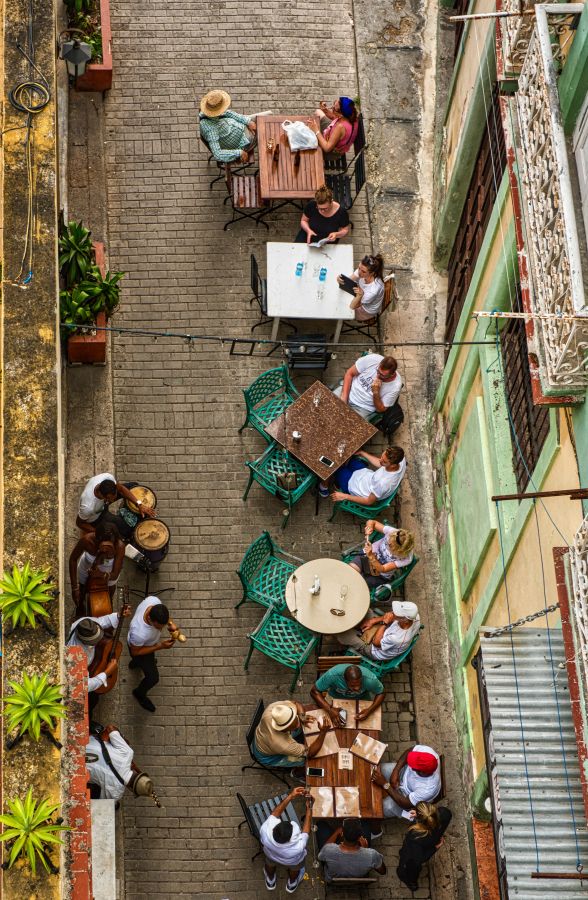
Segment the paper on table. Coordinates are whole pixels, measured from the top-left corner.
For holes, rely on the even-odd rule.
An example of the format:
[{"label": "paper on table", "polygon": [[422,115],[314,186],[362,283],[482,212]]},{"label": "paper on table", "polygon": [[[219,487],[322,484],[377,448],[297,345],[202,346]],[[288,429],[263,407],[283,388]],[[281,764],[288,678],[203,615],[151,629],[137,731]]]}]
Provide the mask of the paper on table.
[{"label": "paper on table", "polygon": [[359,732],[349,750],[356,755],[374,764],[378,764],[388,745],[382,742],[378,741],[362,732]]},{"label": "paper on table", "polygon": [[356,817],[360,817],[359,794],[359,788],[352,786],[350,787],[335,787],[335,814],[337,818],[348,816]]},{"label": "paper on table", "polygon": [[345,749],[340,749],[338,755],[338,768],[341,770],[353,770],[353,759],[352,755],[349,751]]},{"label": "paper on table", "polygon": [[[320,750],[315,754],[314,759],[337,753],[338,753],[340,748],[335,732],[333,731],[327,733]],[[313,735],[311,739],[308,743],[315,739]]]},{"label": "paper on table", "polygon": [[327,721],[330,726],[331,724],[330,719],[326,711],[322,709],[314,709],[307,711],[306,716],[314,719],[314,721],[303,723],[303,731],[305,735],[318,734],[321,725],[323,721]]},{"label": "paper on table", "polygon": [[334,800],[332,787],[309,787],[308,789],[314,800],[312,811],[314,817],[329,818],[334,817]]},{"label": "paper on table", "polygon": [[346,699],[333,699],[332,701],[335,706],[347,711],[347,720],[345,724],[345,728],[355,729],[357,728],[356,717],[357,706],[356,705],[357,701]]},{"label": "paper on table", "polygon": [[[381,706],[380,706],[366,718],[360,721],[360,727],[369,730],[382,730],[382,719]],[[361,712],[371,706],[372,701],[360,700],[358,701],[359,707],[359,711]]]}]

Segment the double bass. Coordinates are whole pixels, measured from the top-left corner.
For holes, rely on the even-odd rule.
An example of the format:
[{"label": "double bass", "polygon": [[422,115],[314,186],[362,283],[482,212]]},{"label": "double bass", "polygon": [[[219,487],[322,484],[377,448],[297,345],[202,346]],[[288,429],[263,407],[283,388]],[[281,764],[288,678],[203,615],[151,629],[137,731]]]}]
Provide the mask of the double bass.
[{"label": "double bass", "polygon": [[[118,588],[120,609],[118,622],[112,637],[105,638],[96,646],[93,660],[89,668],[90,677],[99,672],[103,672],[112,660],[118,661],[122,653],[123,647],[120,637],[124,620],[122,613],[124,607],[129,606],[129,590],[128,586]],[[108,675],[106,683],[97,689],[94,693],[105,694],[111,691],[117,683],[118,675],[118,665],[114,672]]]}]

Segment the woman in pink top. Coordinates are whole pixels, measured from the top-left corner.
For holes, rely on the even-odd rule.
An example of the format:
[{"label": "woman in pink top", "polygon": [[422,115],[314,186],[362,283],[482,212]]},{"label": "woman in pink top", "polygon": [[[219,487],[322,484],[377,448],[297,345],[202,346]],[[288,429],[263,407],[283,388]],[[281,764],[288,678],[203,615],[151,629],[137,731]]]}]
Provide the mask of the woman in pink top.
[{"label": "woman in pink top", "polygon": [[325,102],[321,102],[320,107],[314,114],[320,117],[321,130],[315,130],[319,144],[325,154],[343,155],[349,151],[357,135],[358,127],[358,115],[354,101],[347,97],[339,97],[330,109]]}]

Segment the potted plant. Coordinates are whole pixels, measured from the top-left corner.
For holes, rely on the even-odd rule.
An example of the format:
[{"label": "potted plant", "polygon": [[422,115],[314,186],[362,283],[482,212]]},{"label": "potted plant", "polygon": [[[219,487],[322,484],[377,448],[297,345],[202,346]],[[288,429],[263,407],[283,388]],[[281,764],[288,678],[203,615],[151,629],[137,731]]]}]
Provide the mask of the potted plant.
[{"label": "potted plant", "polygon": [[37,624],[37,616],[49,617],[45,606],[54,597],[54,586],[47,581],[48,575],[46,570],[33,570],[28,561],[21,570],[15,565],[11,572],[5,571],[0,582],[0,611],[4,619],[10,619],[13,628],[29,624],[34,628]]},{"label": "potted plant", "polygon": [[0,822],[6,827],[0,835],[0,841],[8,842],[9,858],[2,864],[2,868],[11,868],[20,857],[24,857],[28,862],[34,876],[37,871],[37,862],[39,858],[47,872],[57,873],[58,869],[51,861],[49,854],[54,845],[62,845],[63,841],[58,837],[58,833],[70,829],[62,824],[61,818],[54,821],[53,817],[59,806],[46,799],[38,801],[34,800],[31,787],[24,800],[18,798],[6,800],[10,812],[0,815]]},{"label": "potted plant", "polygon": [[83,39],[92,49],[92,60],[86,67],[85,72],[76,79],[75,86],[77,90],[86,91],[104,91],[110,89],[112,84],[112,66],[110,9],[109,0],[64,0],[68,13],[68,20],[69,30],[77,30],[83,33]]},{"label": "potted plant", "polygon": [[[24,672],[22,682],[8,681],[13,693],[3,698],[4,702],[3,714],[7,719],[8,730],[17,732],[15,736],[7,742],[6,747],[10,749],[27,734],[39,742],[42,732],[51,738],[58,719],[63,718],[65,714],[60,687],[50,684],[47,674],[29,676]],[[57,743],[53,737],[53,743]]]},{"label": "potted plant", "polygon": [[92,242],[90,232],[80,223],[70,222],[62,232],[59,245],[60,250],[59,261],[62,280],[62,289],[60,293],[60,315],[64,338],[67,342],[67,359],[72,364],[87,363],[104,364],[106,360],[107,333],[105,329],[108,320],[118,306],[120,297],[120,281],[124,273],[111,273],[106,271],[104,245],[99,242]]}]

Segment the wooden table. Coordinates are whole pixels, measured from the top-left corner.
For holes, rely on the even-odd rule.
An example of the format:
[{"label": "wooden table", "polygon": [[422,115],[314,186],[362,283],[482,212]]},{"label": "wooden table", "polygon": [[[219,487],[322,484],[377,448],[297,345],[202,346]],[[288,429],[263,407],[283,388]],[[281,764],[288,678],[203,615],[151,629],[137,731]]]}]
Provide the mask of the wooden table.
[{"label": "wooden table", "polygon": [[[321,479],[327,479],[370,439],[377,433],[377,429],[365,420],[320,382],[316,381],[279,417],[266,427],[266,432],[283,446]],[[322,455],[333,462],[333,466],[329,466],[319,460]],[[294,430],[302,435],[297,442],[292,436]]]},{"label": "wooden table", "polygon": [[[290,149],[288,138],[281,126],[284,120],[308,122],[311,118],[319,128],[319,120],[317,116],[293,116],[284,114],[257,116],[258,154],[261,195],[264,200],[286,199],[291,200],[306,198],[312,199],[317,190],[325,181],[322,148],[300,151],[300,166],[296,172],[294,168],[294,154]],[[270,138],[274,140],[274,145],[280,147],[279,160],[274,164],[272,152],[267,150],[267,142]]]},{"label": "wooden table", "polygon": [[[277,340],[280,317],[337,320],[334,339],[336,344],[339,339],[343,320],[354,320],[354,311],[350,309],[351,296],[340,289],[337,280],[339,274],[350,274],[353,270],[353,246],[348,244],[328,244],[320,248],[313,248],[305,244],[274,242],[267,242],[267,314],[273,318],[271,341]],[[301,275],[295,275],[299,262],[303,267]],[[326,269],[325,280],[320,280],[321,269]]]},{"label": "wooden table", "polygon": [[[338,754],[332,754],[327,756],[307,760],[305,768],[312,767],[323,768],[325,773],[323,777],[312,776],[306,775],[306,787],[344,787],[353,786],[359,788],[360,818],[365,819],[383,819],[383,792],[381,788],[371,782],[371,773],[374,767],[367,761],[353,755],[353,770],[338,769]],[[340,748],[349,748],[357,735],[359,729],[345,728],[334,728]],[[360,729],[366,734],[380,741],[382,732],[375,730]],[[307,745],[312,743],[315,736],[311,735],[306,738]],[[313,812],[314,819],[320,817]]]},{"label": "wooden table", "polygon": [[[298,622],[318,634],[339,634],[358,624],[365,616],[369,608],[370,596],[369,588],[365,580],[359,572],[349,565],[339,560],[324,558],[310,561],[303,564],[290,577],[285,588],[285,597],[288,608]],[[320,592],[314,596],[309,591],[315,579],[317,575],[320,582]],[[341,587],[347,588],[347,593],[342,595]]]}]

